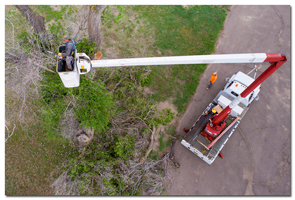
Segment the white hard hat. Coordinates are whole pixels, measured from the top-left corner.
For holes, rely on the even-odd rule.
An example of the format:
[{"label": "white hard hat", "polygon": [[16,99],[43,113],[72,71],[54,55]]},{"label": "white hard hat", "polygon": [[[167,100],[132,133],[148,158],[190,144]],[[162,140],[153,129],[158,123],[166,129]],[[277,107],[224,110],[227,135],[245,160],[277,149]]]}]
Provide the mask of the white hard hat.
[{"label": "white hard hat", "polygon": [[216,72],[212,73],[215,75],[218,73]]},{"label": "white hard hat", "polygon": [[70,39],[69,35],[65,35],[62,39],[66,40],[64,39]]}]

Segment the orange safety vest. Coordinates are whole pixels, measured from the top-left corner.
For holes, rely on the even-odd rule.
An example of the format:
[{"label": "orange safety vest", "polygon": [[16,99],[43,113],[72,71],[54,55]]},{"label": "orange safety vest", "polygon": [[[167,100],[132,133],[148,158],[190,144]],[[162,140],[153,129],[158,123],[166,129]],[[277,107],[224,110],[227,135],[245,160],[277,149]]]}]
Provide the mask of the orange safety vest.
[{"label": "orange safety vest", "polygon": [[210,80],[213,84],[217,79],[217,74],[215,75],[212,74],[212,78],[211,76]]}]

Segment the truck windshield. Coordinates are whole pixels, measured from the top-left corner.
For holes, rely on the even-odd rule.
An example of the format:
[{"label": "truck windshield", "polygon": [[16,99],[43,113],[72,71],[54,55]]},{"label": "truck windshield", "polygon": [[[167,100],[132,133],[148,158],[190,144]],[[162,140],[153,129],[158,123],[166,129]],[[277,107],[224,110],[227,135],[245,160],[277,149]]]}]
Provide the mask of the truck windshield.
[{"label": "truck windshield", "polygon": [[233,84],[233,80],[227,87],[228,88]]},{"label": "truck windshield", "polygon": [[253,91],[249,98],[249,103],[252,98],[254,94],[254,93]]},{"label": "truck windshield", "polygon": [[233,91],[231,91],[231,95],[232,94],[237,97],[238,97],[238,94]]}]

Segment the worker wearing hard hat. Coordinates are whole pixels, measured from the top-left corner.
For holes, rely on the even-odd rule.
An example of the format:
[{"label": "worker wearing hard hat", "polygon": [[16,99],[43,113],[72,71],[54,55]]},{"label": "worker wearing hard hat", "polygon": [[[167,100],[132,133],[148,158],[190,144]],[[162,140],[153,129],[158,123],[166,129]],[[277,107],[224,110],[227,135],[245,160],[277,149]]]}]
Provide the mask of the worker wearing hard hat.
[{"label": "worker wearing hard hat", "polygon": [[63,38],[64,41],[66,45],[66,52],[62,53],[59,53],[59,56],[61,56],[65,59],[67,66],[67,67],[69,70],[73,70],[74,62],[74,56],[76,45],[74,40],[72,39],[67,35],[66,34]]},{"label": "worker wearing hard hat", "polygon": [[210,83],[208,85],[207,90],[211,88],[212,84],[217,80],[217,72],[214,72],[211,77],[210,79]]}]

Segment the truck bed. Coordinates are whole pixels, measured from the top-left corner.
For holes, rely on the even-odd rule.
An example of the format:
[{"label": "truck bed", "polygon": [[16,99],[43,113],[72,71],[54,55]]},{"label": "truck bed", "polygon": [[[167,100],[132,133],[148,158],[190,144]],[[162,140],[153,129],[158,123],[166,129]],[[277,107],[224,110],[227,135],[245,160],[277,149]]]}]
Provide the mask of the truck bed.
[{"label": "truck bed", "polygon": [[[215,104],[218,104],[218,100],[217,102],[218,99],[221,95],[225,97],[231,101],[232,101],[235,99],[223,91],[220,91],[217,95],[213,100],[214,105]],[[242,119],[248,110],[249,108],[243,104],[241,103],[240,103],[237,105],[243,109],[243,112],[239,115],[237,116],[241,119]]]},{"label": "truck bed", "polygon": [[[209,111],[218,104],[217,99],[222,95],[227,98],[231,101],[234,99],[221,90],[218,94],[202,113],[200,117],[196,121],[186,134],[181,142],[182,146],[183,145],[200,158],[210,165],[212,164],[224,146],[235,130],[239,124],[241,120],[248,110],[248,107],[240,103],[239,105],[244,111],[238,116],[239,120],[235,122],[217,142],[208,150],[203,146],[207,146],[211,143],[208,139],[201,135],[201,133],[209,121],[210,117],[214,116]],[[234,116],[229,116],[227,125],[224,129],[237,117]]]}]

